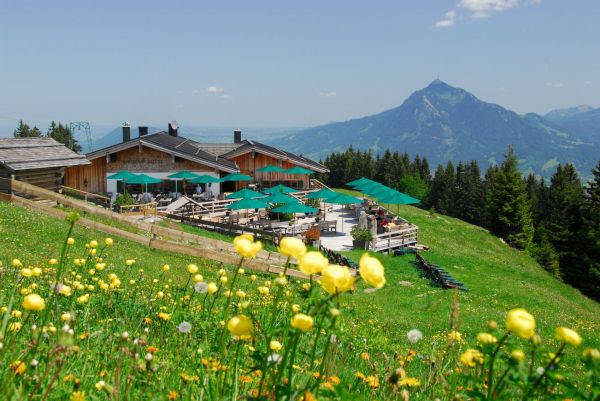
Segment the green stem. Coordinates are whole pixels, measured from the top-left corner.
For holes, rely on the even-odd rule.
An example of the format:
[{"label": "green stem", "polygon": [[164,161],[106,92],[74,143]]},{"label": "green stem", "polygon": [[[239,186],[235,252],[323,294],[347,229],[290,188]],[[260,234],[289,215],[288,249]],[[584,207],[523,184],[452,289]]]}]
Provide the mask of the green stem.
[{"label": "green stem", "polygon": [[493,386],[493,379],[494,365],[495,359],[498,353],[500,348],[506,340],[510,334],[510,332],[506,332],[503,336],[498,343],[491,356],[489,361],[488,374],[488,393],[486,398],[487,400],[491,399]]},{"label": "green stem", "polygon": [[546,366],[543,373],[536,380],[533,384],[533,385],[529,387],[527,392],[524,395],[523,400],[527,400],[532,391],[537,387],[548,371],[554,364],[562,354],[566,345],[567,344],[563,342],[558,350],[554,356]]}]

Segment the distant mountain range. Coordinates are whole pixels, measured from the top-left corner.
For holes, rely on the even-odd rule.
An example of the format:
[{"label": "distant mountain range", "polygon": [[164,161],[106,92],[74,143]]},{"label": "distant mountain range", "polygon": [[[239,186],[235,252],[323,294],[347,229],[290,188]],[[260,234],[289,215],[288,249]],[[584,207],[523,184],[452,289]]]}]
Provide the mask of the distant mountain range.
[{"label": "distant mountain range", "polygon": [[433,170],[438,163],[445,164],[448,160],[463,161],[477,160],[484,170],[491,163],[497,163],[502,161],[509,145],[513,146],[519,158],[522,171],[533,172],[545,176],[552,174],[555,166],[559,163],[572,162],[583,176],[587,176],[600,157],[600,132],[595,127],[599,126],[600,109],[594,109],[588,106],[564,110],[554,110],[544,117],[534,113],[520,115],[495,104],[484,102],[465,90],[451,86],[439,80],[434,80],[429,86],[410,95],[401,106],[374,115],[348,121],[332,123],[299,131],[290,135],[267,141],[272,145],[313,158],[319,159],[334,151],[342,151],[351,145],[356,149],[369,150],[381,154],[388,148],[393,151],[407,152],[411,157],[417,154],[427,157]]}]

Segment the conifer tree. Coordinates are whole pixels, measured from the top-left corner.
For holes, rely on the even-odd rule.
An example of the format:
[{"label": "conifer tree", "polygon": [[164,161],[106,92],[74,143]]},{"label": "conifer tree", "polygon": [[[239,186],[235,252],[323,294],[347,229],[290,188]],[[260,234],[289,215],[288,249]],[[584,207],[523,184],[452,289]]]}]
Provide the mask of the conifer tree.
[{"label": "conifer tree", "polygon": [[13,131],[13,135],[15,138],[36,137],[41,137],[43,136],[41,131],[35,126],[32,128],[22,120],[20,120],[19,123],[18,127]]},{"label": "conifer tree", "polygon": [[508,154],[499,169],[490,175],[487,191],[489,227],[491,231],[503,238],[511,245],[520,249],[529,249],[534,233],[530,203],[526,191],[526,185],[518,169],[518,162],[512,147],[509,147]]},{"label": "conifer tree", "polygon": [[78,142],[75,138],[73,132],[65,125],[59,122],[58,125],[52,120],[46,136],[50,137],[63,144],[72,150],[76,152],[81,152],[82,148]]},{"label": "conifer tree", "polygon": [[583,213],[584,219],[582,234],[582,243],[584,245],[581,250],[582,261],[585,269],[586,270],[577,284],[582,287],[584,292],[595,299],[600,301],[600,160],[592,172],[592,178],[589,182],[587,187]]}]

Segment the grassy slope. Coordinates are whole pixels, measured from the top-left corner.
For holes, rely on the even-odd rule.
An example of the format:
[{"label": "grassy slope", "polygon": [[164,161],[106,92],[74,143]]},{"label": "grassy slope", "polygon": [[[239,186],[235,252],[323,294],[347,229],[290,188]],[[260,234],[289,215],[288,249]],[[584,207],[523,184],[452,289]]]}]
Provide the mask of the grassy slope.
[{"label": "grassy slope", "polygon": [[[485,328],[486,323],[490,318],[502,323],[507,310],[517,307],[525,307],[536,317],[542,337],[551,338],[557,324],[579,329],[587,346],[600,344],[600,304],[583,296],[575,289],[557,280],[545,271],[529,256],[508,246],[482,228],[445,216],[429,217],[429,212],[410,206],[400,206],[400,215],[419,226],[420,232],[419,242],[431,246],[431,250],[422,253],[426,259],[442,266],[469,288],[470,292],[459,292],[461,329],[475,334]],[[380,257],[386,268],[388,286],[374,294],[361,294],[351,302],[355,304],[356,316],[367,316],[377,321],[373,326],[373,335],[380,333],[380,341],[384,343],[392,341],[394,336],[403,336],[407,329],[419,328],[427,337],[448,328],[453,292],[432,288],[427,281],[421,278],[412,263],[414,257],[409,255],[401,257]],[[397,283],[403,280],[412,282],[413,286],[402,286]],[[359,252],[354,251],[349,254],[359,257]]]},{"label": "grassy slope", "polygon": [[[459,294],[461,329],[473,333],[483,330],[488,319],[502,321],[506,310],[519,306],[525,307],[536,316],[542,336],[550,338],[556,325],[566,325],[580,330],[588,345],[598,346],[600,342],[600,305],[582,296],[574,289],[556,280],[544,271],[528,256],[510,248],[482,229],[448,217],[429,218],[427,212],[407,205],[400,208],[401,215],[420,226],[420,242],[431,246],[433,250],[423,253],[426,258],[445,267],[453,276],[466,284],[472,291]],[[421,278],[411,263],[413,256],[389,257],[381,255],[381,260],[385,263],[388,284],[385,288],[373,294],[358,292],[356,297],[347,297],[350,309],[346,309],[345,327],[349,329],[352,322],[357,324],[356,335],[369,336],[370,345],[392,350],[404,342],[404,333],[413,327],[422,330],[426,338],[447,329],[452,301],[452,292],[431,287],[427,281]],[[67,223],[10,205],[0,204],[0,260],[6,264],[14,257],[19,257],[24,263],[34,264],[56,255],[66,233]],[[112,252],[114,261],[133,258],[149,272],[158,272],[163,263],[170,263],[174,272],[183,271],[192,258],[152,250],[120,239]],[[76,226],[74,236],[79,243],[92,239],[101,239],[105,235]],[[216,263],[194,260],[203,270],[215,268]],[[403,286],[398,283],[403,280],[412,282],[412,286]],[[357,260],[361,253],[350,252]]]}]

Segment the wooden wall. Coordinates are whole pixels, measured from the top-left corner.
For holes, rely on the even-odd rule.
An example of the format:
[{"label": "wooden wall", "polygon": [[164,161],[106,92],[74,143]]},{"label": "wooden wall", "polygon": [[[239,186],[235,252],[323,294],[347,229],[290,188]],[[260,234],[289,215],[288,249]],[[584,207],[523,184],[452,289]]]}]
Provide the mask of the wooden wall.
[{"label": "wooden wall", "polygon": [[[53,191],[57,191],[61,185],[65,169],[62,167],[44,168],[38,169],[20,170],[13,173],[9,170],[0,166],[0,177],[6,179],[10,179],[12,174],[14,174],[15,179]],[[1,179],[0,188],[0,192],[8,192],[8,183]]]},{"label": "wooden wall", "polygon": [[[174,162],[172,155],[161,151],[146,147],[136,147],[131,148],[120,151],[116,155],[116,161],[112,162],[107,162],[107,158],[104,156],[91,160],[92,165],[73,167],[68,167],[65,176],[64,185],[70,187],[89,192],[103,194],[107,192],[105,175],[122,170],[129,171],[133,173],[162,172],[167,172],[184,170],[214,172],[215,168],[207,166],[187,160],[176,158]],[[87,187],[83,184],[86,179],[88,183]]]},{"label": "wooden wall", "polygon": [[[88,192],[102,194],[106,193],[106,179],[105,179],[107,170],[106,159],[104,156],[90,161],[92,165],[87,165],[67,167],[65,172],[64,183],[65,186]],[[87,179],[87,186],[84,184]]]},{"label": "wooden wall", "polygon": [[265,173],[255,172],[259,169],[268,165],[278,166],[285,169],[289,169],[297,165],[289,161],[283,161],[276,158],[255,152],[253,158],[253,153],[250,152],[230,159],[238,164],[241,173],[253,176],[258,181],[268,182],[271,181],[286,182],[296,187],[299,185],[299,181],[302,181],[302,188],[308,188],[309,181],[310,177],[307,175],[294,175],[282,173]]}]

